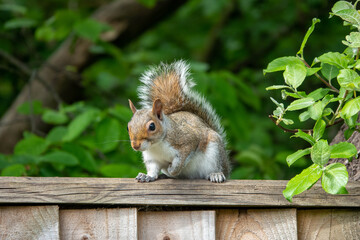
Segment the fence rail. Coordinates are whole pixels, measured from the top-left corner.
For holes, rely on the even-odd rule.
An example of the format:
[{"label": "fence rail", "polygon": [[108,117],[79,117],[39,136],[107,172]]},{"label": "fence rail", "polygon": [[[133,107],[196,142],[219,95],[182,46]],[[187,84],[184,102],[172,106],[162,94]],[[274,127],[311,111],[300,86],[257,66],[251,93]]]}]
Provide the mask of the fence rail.
[{"label": "fence rail", "polygon": [[286,185],[286,181],[248,180],[232,180],[222,184],[216,184],[203,180],[177,180],[165,179],[150,183],[138,183],[131,179],[77,178],[64,178],[0,177],[0,239],[159,239],[163,240],[176,239],[320,239],[360,239],[360,182],[350,182],[347,187],[349,195],[328,195],[321,189],[321,185],[317,184],[309,191],[293,198],[293,203],[287,202],[281,194]]}]

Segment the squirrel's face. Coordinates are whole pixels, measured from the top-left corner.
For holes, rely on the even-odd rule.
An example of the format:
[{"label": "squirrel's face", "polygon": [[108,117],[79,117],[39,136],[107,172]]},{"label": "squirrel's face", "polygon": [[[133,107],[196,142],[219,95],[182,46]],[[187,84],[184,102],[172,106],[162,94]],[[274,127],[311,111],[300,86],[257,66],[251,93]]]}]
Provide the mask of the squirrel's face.
[{"label": "squirrel's face", "polygon": [[163,114],[160,109],[160,112],[153,111],[153,109],[147,109],[137,110],[129,99],[130,104],[130,108],[131,108],[134,114],[131,120],[128,124],[128,131],[131,142],[132,148],[137,151],[146,151],[153,144],[161,140],[162,140],[164,133],[162,124],[163,122]]}]

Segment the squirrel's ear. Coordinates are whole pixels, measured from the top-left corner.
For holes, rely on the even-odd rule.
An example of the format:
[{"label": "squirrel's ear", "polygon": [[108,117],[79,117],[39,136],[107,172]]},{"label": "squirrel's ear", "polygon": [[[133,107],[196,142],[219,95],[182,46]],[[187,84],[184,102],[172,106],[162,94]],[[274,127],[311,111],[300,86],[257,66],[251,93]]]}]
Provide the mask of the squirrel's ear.
[{"label": "squirrel's ear", "polygon": [[153,103],[153,107],[152,110],[153,114],[157,116],[161,121],[162,119],[162,103],[160,99],[156,99]]},{"label": "squirrel's ear", "polygon": [[136,108],[130,99],[128,99],[129,103],[129,105],[133,113],[134,115],[137,110]]}]

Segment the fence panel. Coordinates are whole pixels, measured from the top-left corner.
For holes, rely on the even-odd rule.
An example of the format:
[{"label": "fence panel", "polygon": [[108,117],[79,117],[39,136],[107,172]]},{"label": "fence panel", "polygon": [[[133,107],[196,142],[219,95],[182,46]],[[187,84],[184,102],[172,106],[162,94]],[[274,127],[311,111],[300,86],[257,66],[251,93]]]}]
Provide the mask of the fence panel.
[{"label": "fence panel", "polygon": [[241,239],[267,239],[271,240],[284,239],[297,239],[296,209],[226,209],[226,210],[217,210],[216,228],[217,230],[216,239],[222,240]]},{"label": "fence panel", "polygon": [[331,239],[335,240],[340,239],[360,239],[360,210],[351,209],[320,209],[312,210],[308,210],[298,210],[298,239],[301,240],[313,239],[311,240]]},{"label": "fence panel", "polygon": [[13,240],[15,239],[30,240],[36,239],[37,240],[59,240],[59,206],[4,206],[0,208],[0,240]]},{"label": "fence panel", "polygon": [[168,211],[158,212],[151,211],[147,212],[139,212],[138,219],[138,232],[139,240],[147,239],[166,240],[174,239],[179,240],[199,239],[215,240],[215,211]]},{"label": "fence panel", "polygon": [[82,209],[60,210],[60,235],[61,239],[66,240],[92,239],[96,240],[111,239],[118,239],[137,240],[137,208],[113,208],[111,209]]}]

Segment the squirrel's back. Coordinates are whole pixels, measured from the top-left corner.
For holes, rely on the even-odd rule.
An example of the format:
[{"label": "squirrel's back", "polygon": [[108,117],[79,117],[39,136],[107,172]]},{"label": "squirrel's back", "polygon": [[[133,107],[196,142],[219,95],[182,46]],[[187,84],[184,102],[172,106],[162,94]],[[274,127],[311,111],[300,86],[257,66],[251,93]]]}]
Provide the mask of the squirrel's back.
[{"label": "squirrel's back", "polygon": [[151,68],[144,73],[140,79],[143,84],[138,90],[142,107],[147,108],[151,108],[155,99],[160,99],[163,105],[163,110],[164,114],[168,115],[176,112],[183,111],[189,112],[194,114],[201,118],[206,124],[220,135],[225,143],[225,133],[220,123],[219,117],[218,117],[210,104],[200,95],[192,90],[192,88],[195,84],[189,76],[189,65],[180,60],[170,64],[161,63],[159,66]]}]

